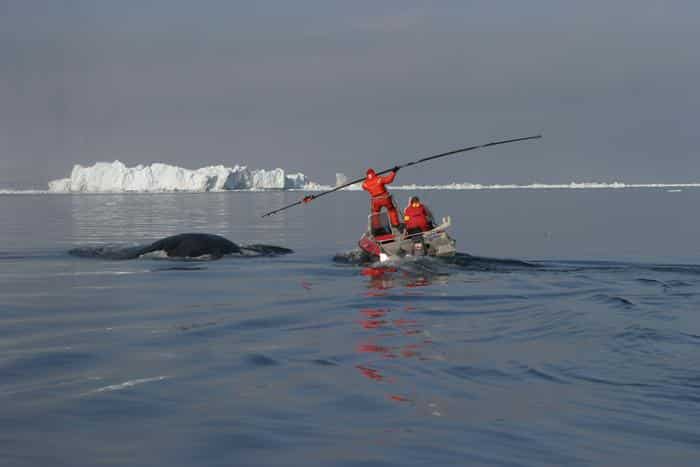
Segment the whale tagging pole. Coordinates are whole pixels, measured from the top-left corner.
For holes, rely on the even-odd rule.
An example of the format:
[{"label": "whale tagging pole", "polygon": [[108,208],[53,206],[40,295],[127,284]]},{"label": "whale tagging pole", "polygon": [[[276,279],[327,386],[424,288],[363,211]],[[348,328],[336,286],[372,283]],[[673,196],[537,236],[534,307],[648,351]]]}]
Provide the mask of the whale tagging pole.
[{"label": "whale tagging pole", "polygon": [[[482,149],[498,145],[542,138],[541,134],[531,136],[495,141],[479,145],[475,145],[442,153],[424,157],[420,159],[399,165],[377,172],[377,175],[382,175],[392,171],[421,164],[430,161],[445,157],[479,149]],[[337,191],[365,180],[365,177],[361,177],[338,186],[332,189],[316,194],[304,196],[303,198],[295,202],[274,210],[265,213],[260,217],[267,217],[301,204],[310,202],[320,197]]]}]

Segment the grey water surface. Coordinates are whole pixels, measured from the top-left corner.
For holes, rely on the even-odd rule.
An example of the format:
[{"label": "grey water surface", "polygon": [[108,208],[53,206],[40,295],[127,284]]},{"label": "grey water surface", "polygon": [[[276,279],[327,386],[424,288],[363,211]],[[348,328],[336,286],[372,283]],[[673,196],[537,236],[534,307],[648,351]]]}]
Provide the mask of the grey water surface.
[{"label": "grey water surface", "polygon": [[[529,263],[405,261],[386,271],[335,262],[333,256],[353,248],[366,223],[367,198],[363,192],[343,192],[262,220],[260,214],[300,198],[296,192],[123,195],[0,195],[0,464],[11,466],[191,466],[285,465],[362,466],[452,465],[537,466],[545,465],[696,466],[700,457],[700,222],[696,214],[700,190],[580,190],[427,191],[420,193],[437,215],[451,215],[459,251],[483,257],[518,259]],[[241,244],[264,243],[292,248],[296,253],[280,257],[226,258],[215,261],[144,259],[121,261],[69,256],[71,248],[111,245],[128,247],[182,232],[211,232]],[[396,192],[401,207],[412,192]]]}]

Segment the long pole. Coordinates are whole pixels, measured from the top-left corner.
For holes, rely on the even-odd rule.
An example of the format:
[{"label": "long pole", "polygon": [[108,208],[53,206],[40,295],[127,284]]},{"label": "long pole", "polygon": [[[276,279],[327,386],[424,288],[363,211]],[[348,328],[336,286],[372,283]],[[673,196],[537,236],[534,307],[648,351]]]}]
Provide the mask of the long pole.
[{"label": "long pole", "polygon": [[[467,147],[425,157],[415,161],[410,162],[400,165],[378,172],[377,175],[382,175],[395,170],[420,164],[432,160],[452,155],[489,147],[504,144],[528,140],[538,139],[543,136],[539,134],[531,136],[510,139],[491,142],[484,144]],[[267,217],[303,203],[307,203],[322,196],[332,193],[365,180],[364,176],[329,190],[313,195],[308,195],[300,200],[272,211],[263,214],[262,217]]]}]

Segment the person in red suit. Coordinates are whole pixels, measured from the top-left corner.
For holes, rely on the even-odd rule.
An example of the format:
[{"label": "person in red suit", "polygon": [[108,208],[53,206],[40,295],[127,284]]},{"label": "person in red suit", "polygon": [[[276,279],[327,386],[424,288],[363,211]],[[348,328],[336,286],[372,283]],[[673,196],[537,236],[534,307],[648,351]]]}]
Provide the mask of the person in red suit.
[{"label": "person in red suit", "polygon": [[377,175],[373,169],[369,168],[366,173],[366,178],[361,187],[371,195],[371,204],[372,214],[379,213],[382,208],[386,208],[391,222],[392,226],[399,228],[401,227],[398,213],[394,204],[392,195],[387,190],[386,185],[391,184],[394,180],[399,167],[394,167],[389,175],[383,176]]},{"label": "person in red suit", "polygon": [[429,209],[423,204],[417,196],[410,197],[409,203],[404,212],[404,220],[407,232],[410,234],[427,231],[433,229],[433,218]]}]

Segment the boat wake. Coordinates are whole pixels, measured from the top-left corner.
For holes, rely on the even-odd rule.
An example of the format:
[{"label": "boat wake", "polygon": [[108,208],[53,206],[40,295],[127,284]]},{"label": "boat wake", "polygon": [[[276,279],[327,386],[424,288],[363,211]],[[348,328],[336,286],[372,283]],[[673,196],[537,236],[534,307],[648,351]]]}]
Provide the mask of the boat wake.
[{"label": "boat wake", "polygon": [[517,270],[530,269],[541,267],[539,264],[515,259],[506,259],[477,256],[459,252],[449,257],[430,257],[426,256],[420,257],[407,256],[402,258],[383,262],[375,261],[371,255],[360,249],[355,249],[342,253],[337,253],[333,259],[334,263],[386,269],[390,268],[416,272],[449,273],[450,269],[456,268],[460,270],[480,271],[508,272]]}]

